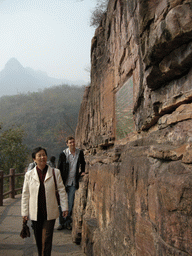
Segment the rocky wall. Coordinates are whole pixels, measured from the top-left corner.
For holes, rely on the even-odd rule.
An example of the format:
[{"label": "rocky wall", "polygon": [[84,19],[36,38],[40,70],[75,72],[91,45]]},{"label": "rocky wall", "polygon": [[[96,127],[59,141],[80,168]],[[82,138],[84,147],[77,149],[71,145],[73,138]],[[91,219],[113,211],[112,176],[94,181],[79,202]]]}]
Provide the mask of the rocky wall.
[{"label": "rocky wall", "polygon": [[[86,173],[80,184],[80,188],[77,192],[73,214],[73,225],[72,236],[74,242],[80,242],[83,249],[87,255],[111,255],[115,256],[126,255],[136,255],[140,256],[149,255],[192,255],[192,136],[192,11],[192,2],[179,0],[110,0],[107,12],[96,31],[92,41],[91,56],[91,86],[86,88],[80,111],[76,135],[77,145],[85,149],[86,160],[87,164]],[[133,80],[133,115],[135,123],[135,132],[130,134],[121,141],[116,141],[115,94],[131,76]]]}]

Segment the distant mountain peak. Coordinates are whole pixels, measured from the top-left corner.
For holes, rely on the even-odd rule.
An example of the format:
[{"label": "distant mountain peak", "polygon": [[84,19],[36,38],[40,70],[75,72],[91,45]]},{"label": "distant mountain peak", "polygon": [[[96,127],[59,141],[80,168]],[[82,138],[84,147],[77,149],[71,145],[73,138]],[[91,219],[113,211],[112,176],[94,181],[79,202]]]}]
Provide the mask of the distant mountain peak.
[{"label": "distant mountain peak", "polygon": [[5,69],[9,69],[13,70],[24,69],[24,68],[16,58],[13,58],[9,59],[7,63],[5,65]]},{"label": "distant mountain peak", "polygon": [[13,57],[14,58],[9,59],[6,64],[7,65],[21,65],[19,61],[17,59]]},{"label": "distant mountain peak", "polygon": [[[32,68],[26,67],[26,68],[22,66],[20,62],[15,58],[11,58],[5,65],[4,69],[0,72],[0,97],[4,95],[12,95],[20,93],[25,93],[37,91],[51,86],[65,84],[71,85],[72,84],[77,84],[77,82],[72,82],[65,79],[60,79],[49,77],[46,72],[43,72],[39,70],[33,70]],[[80,85],[84,84],[83,81]]]}]

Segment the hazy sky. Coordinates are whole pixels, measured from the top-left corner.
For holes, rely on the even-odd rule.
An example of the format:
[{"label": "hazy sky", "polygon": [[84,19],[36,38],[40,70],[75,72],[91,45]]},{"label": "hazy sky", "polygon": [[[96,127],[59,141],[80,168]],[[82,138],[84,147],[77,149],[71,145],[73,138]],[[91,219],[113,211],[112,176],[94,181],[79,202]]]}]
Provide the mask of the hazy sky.
[{"label": "hazy sky", "polygon": [[91,11],[96,6],[96,0],[0,0],[0,71],[3,69],[6,63],[10,58],[14,57],[25,67],[30,67],[36,70],[46,71],[49,76],[62,79],[75,80],[80,80],[89,81],[89,73],[84,70],[90,67],[90,54],[91,40],[94,35],[95,29],[89,26]]}]

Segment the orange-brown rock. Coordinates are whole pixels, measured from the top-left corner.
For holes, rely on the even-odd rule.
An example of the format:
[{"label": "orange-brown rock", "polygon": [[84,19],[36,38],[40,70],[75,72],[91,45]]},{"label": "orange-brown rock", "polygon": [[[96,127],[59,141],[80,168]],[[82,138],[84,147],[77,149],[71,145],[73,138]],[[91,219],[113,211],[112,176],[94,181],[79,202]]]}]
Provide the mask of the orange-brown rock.
[{"label": "orange-brown rock", "polygon": [[[176,255],[181,256],[192,255],[192,6],[191,1],[173,0],[124,0],[109,0],[108,9],[95,33],[92,43],[91,52],[91,85],[86,88],[79,115],[79,119],[76,134],[77,145],[85,149],[86,164],[86,175],[83,179],[77,192],[73,214],[73,229],[72,233],[73,241],[79,242],[87,255],[102,256],[108,255],[119,256],[143,256],[148,255],[161,256]],[[118,141],[116,131],[117,122],[116,109],[116,94],[126,83],[130,78],[133,82],[133,116],[135,127],[134,132],[126,135],[123,139]]]}]

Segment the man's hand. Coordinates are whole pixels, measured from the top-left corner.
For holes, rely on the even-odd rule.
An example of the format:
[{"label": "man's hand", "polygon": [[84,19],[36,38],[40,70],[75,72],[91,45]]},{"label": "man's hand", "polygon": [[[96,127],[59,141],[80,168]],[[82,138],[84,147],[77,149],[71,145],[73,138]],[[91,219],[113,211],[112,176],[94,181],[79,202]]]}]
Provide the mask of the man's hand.
[{"label": "man's hand", "polygon": [[85,174],[85,172],[81,173],[81,176],[84,176]]},{"label": "man's hand", "polygon": [[66,218],[68,215],[68,209],[67,211],[63,211],[63,218]]}]

